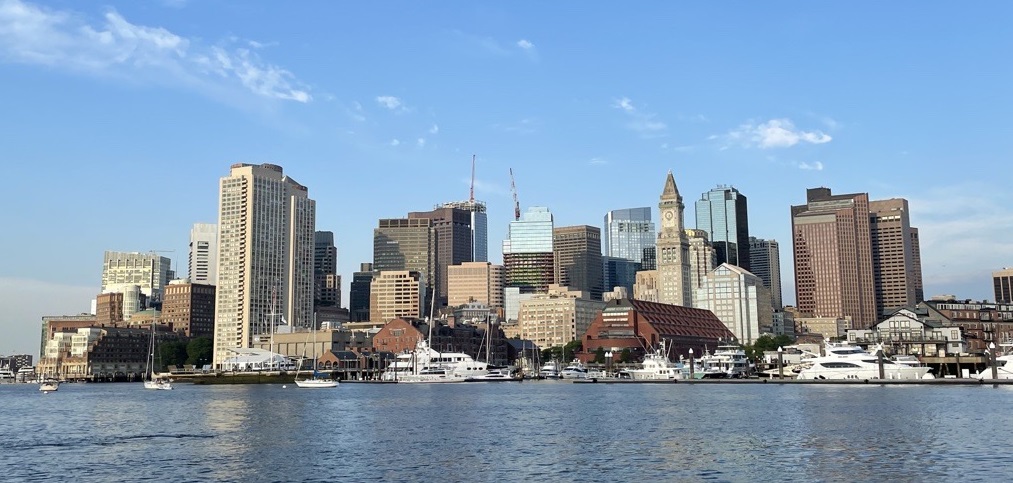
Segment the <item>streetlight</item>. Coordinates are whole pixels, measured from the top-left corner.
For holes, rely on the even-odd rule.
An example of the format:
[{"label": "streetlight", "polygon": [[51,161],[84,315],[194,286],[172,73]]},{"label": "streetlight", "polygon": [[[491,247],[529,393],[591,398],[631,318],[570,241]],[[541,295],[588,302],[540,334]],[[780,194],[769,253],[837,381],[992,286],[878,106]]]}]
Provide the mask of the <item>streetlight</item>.
[{"label": "streetlight", "polygon": [[989,343],[989,355],[991,364],[992,374],[992,380],[998,379],[997,371],[996,358],[996,346],[994,341]]},{"label": "streetlight", "polygon": [[783,347],[779,346],[777,349],[778,362],[779,378],[783,380],[784,377],[783,372]]},{"label": "streetlight", "polygon": [[607,374],[611,374],[611,364],[613,356],[613,352],[610,350],[604,354],[606,365],[606,372]]},{"label": "streetlight", "polygon": [[689,351],[690,367],[689,371],[690,379],[694,379],[694,352],[692,348],[690,348]]}]

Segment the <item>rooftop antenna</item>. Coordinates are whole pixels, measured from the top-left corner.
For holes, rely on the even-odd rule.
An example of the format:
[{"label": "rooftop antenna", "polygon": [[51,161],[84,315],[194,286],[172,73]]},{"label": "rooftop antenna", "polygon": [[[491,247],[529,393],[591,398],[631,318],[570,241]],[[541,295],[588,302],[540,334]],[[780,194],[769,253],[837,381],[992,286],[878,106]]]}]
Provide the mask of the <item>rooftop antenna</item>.
[{"label": "rooftop antenna", "polygon": [[470,195],[469,200],[472,204],[475,202],[474,190],[475,180],[475,163],[476,155],[473,154],[472,163],[471,181],[470,190]]},{"label": "rooftop antenna", "polygon": [[515,206],[514,207],[514,212],[515,220],[520,220],[520,211],[518,197],[513,175],[512,168],[509,169],[511,184],[511,189]]}]

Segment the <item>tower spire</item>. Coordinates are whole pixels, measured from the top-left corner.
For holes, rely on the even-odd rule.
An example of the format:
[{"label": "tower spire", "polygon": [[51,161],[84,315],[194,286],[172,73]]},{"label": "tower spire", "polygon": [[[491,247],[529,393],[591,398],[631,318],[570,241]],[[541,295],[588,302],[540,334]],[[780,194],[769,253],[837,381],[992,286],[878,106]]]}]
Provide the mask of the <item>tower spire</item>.
[{"label": "tower spire", "polygon": [[667,176],[663,192],[661,196],[662,199],[669,197],[675,196],[679,196],[679,192],[675,182],[673,174],[671,170],[669,170]]}]

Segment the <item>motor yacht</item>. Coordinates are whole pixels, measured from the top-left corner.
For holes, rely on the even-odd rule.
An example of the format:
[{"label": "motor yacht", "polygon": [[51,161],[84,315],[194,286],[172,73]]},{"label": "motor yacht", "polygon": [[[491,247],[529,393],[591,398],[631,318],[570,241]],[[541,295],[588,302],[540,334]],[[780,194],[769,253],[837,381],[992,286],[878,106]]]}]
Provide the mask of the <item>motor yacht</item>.
[{"label": "motor yacht", "polygon": [[471,376],[465,378],[465,382],[503,382],[522,381],[523,379],[516,376],[508,369],[494,369],[496,370],[491,370],[486,374]]},{"label": "motor yacht", "polygon": [[645,354],[641,367],[637,369],[626,369],[621,372],[626,374],[630,379],[637,380],[675,380],[687,378],[688,368],[684,373],[684,364],[673,362],[668,358],[665,342],[662,340],[655,349]]},{"label": "motor yacht", "polygon": [[588,370],[580,361],[576,359],[569,364],[560,371],[559,376],[562,379],[586,379],[588,376]]},{"label": "motor yacht", "polygon": [[552,361],[542,366],[538,373],[538,377],[544,379],[560,379],[560,372],[559,365],[557,361]]},{"label": "motor yacht", "polygon": [[716,351],[711,354],[706,354],[699,359],[703,368],[702,378],[739,378],[748,377],[752,372],[752,365],[746,355],[745,351],[737,344],[723,344],[718,346]]},{"label": "motor yacht", "polygon": [[415,349],[398,354],[395,359],[382,375],[380,380],[404,383],[422,383],[463,382],[466,378],[489,374],[488,364],[477,361],[468,354],[457,352],[441,352],[431,348],[427,340],[421,339],[417,343]]},{"label": "motor yacht", "polygon": [[[1013,353],[1001,356],[997,356],[995,362],[997,379],[1013,379]],[[971,376],[978,380],[987,379],[993,379],[992,370],[992,366],[986,366],[983,370]]]},{"label": "motor yacht", "polygon": [[[865,351],[860,347],[841,342],[842,343],[827,343],[824,356],[816,357],[804,360],[806,365],[798,374],[797,379],[866,380],[880,378],[880,362],[878,357]],[[897,363],[886,358],[882,359],[884,379],[923,379],[931,368]]]}]

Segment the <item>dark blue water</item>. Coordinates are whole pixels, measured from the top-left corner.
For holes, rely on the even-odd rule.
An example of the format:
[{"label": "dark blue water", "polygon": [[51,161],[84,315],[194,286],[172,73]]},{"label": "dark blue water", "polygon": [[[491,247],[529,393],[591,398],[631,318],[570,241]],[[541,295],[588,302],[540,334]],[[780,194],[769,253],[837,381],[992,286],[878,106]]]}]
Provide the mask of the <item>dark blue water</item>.
[{"label": "dark blue water", "polygon": [[140,384],[64,384],[57,393],[42,395],[34,385],[0,385],[1,481],[27,481],[521,481],[1008,481],[1013,479],[1013,461],[1010,457],[1013,387],[703,385],[582,385],[558,381],[491,384],[391,385],[344,384],[337,389],[309,390],[277,385],[221,386],[177,385],[175,391],[145,391]]}]

